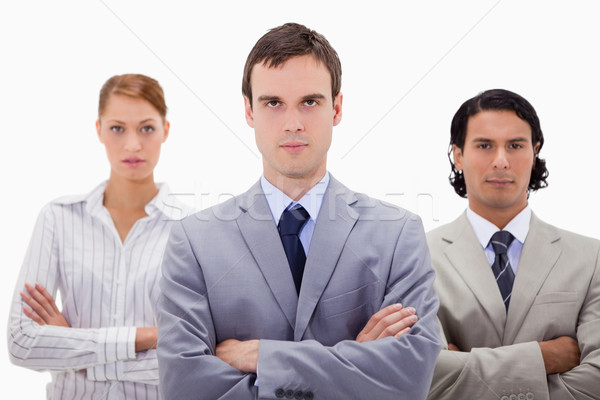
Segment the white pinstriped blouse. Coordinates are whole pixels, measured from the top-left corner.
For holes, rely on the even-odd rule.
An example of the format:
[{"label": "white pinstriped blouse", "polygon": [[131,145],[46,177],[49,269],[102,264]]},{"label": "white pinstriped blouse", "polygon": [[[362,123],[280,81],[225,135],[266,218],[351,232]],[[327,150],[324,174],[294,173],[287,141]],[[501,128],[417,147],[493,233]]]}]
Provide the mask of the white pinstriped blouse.
[{"label": "white pinstriped blouse", "polygon": [[[105,182],[87,195],[65,197],[49,203],[39,215],[16,286],[11,307],[8,335],[9,352],[12,363],[36,370],[49,370],[52,374],[52,381],[47,388],[47,399],[158,399],[158,367],[155,350],[134,353],[136,328],[157,326],[156,307],[159,295],[160,267],[172,221],[188,215],[191,209],[170,196],[166,184],[159,185],[159,192],[145,208],[147,216],[136,222],[122,243],[108,211],[103,205]],[[55,297],[59,290],[62,301],[62,311],[72,328],[40,326],[28,318],[22,311],[23,302],[18,293],[24,289],[25,282],[32,284],[39,282]]]}]

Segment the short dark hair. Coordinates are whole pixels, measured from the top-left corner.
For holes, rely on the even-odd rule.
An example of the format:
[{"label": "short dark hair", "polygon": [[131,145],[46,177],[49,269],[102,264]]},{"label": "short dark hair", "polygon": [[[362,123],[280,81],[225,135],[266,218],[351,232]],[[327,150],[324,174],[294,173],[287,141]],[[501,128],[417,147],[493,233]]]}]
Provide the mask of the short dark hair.
[{"label": "short dark hair", "polygon": [[539,119],[533,106],[523,97],[513,92],[502,89],[492,89],[483,92],[463,103],[453,117],[450,130],[451,134],[448,155],[451,166],[451,172],[449,178],[450,183],[454,188],[455,192],[462,197],[467,197],[467,191],[463,172],[456,169],[452,156],[452,148],[455,144],[462,152],[464,148],[468,120],[472,116],[482,111],[497,110],[514,111],[518,117],[530,124],[532,135],[532,142],[534,146],[539,142],[539,147],[537,152],[528,187],[528,192],[549,186],[546,180],[549,175],[545,160],[539,158],[539,153],[544,143],[544,139]]},{"label": "short dark hair", "polygon": [[243,73],[242,92],[249,100],[252,107],[252,90],[250,82],[252,70],[255,64],[261,63],[269,68],[277,67],[293,57],[305,55],[311,55],[318,61],[324,64],[330,73],[332,89],[332,99],[341,91],[341,64],[337,53],[324,36],[302,25],[295,23],[287,23],[270,30],[257,41],[247,58]]}]

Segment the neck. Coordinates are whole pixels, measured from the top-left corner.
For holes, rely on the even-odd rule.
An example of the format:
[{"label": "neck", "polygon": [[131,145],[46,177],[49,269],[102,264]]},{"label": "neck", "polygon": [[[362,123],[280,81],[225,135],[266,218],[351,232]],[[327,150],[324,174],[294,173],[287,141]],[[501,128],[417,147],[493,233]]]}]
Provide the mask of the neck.
[{"label": "neck", "polygon": [[298,201],[324,177],[325,171],[320,174],[315,174],[309,177],[296,178],[288,177],[282,175],[272,176],[265,171],[265,178],[273,185],[294,201]]},{"label": "neck", "polygon": [[138,209],[143,209],[152,199],[158,193],[158,189],[153,179],[152,175],[142,180],[138,180],[134,181],[125,179],[111,172],[111,174],[104,193],[104,206],[108,208],[114,208],[131,210]]}]

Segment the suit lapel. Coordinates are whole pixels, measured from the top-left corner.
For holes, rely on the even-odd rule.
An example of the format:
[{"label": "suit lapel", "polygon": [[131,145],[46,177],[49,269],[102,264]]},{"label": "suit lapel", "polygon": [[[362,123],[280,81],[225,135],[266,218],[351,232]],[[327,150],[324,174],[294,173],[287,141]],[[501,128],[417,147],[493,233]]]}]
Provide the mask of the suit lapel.
[{"label": "suit lapel", "polygon": [[349,206],[356,201],[354,194],[331,176],[329,186],[324,196],[322,205],[316,223],[304,272],[303,281],[307,283],[301,286],[294,336],[295,341],[301,340],[306,330],[316,306],[331,277],[346,242],[347,238],[358,218],[358,214]]},{"label": "suit lapel", "polygon": [[541,221],[532,213],[529,231],[522,250],[514,283],[512,296],[508,312],[508,318],[503,343],[512,343],[517,335],[524,319],[529,311],[534,300],[545,280],[557,261],[561,253],[560,247],[556,243],[560,238],[557,230]]},{"label": "suit lapel", "polygon": [[242,212],[236,222],[245,241],[273,294],[291,326],[292,329],[295,324],[298,298],[283,247],[269,207],[259,182],[250,189],[250,190],[240,197],[240,208]]},{"label": "suit lapel", "polygon": [[445,255],[466,284],[473,293],[489,317],[498,334],[498,341],[502,340],[506,318],[506,313],[496,281],[487,259],[465,214],[459,217],[454,225],[455,229],[443,239],[451,243],[445,250]]}]

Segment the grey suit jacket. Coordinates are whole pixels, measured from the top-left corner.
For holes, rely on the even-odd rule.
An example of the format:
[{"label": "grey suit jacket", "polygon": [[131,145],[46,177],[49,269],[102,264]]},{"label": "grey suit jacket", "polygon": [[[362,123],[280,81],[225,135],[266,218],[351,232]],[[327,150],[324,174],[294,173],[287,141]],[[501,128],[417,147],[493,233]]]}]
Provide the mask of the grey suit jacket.
[{"label": "grey suit jacket", "polygon": [[[324,197],[312,239],[299,296],[296,292],[280,238],[259,182],[243,195],[190,217],[173,227],[163,262],[162,298],[159,303],[159,335],[158,352],[161,390],[166,399],[273,399],[288,396],[307,399],[425,399],[430,384],[434,365],[441,346],[436,316],[438,300],[432,287],[434,276],[420,218],[406,211],[350,191],[332,177]],[[354,340],[371,316],[381,308],[397,302],[415,307],[420,319],[405,336],[362,343]],[[215,345],[231,337],[239,340],[260,339],[257,375],[241,373],[214,355]]]},{"label": "grey suit jacket", "polygon": [[[441,351],[436,367],[429,399],[551,399],[555,400],[580,399],[600,399],[600,241],[555,228],[541,221],[532,214],[529,231],[523,247],[515,280],[509,309],[506,313],[493,273],[467,217],[465,213],[454,221],[427,234],[436,276],[435,288],[440,297],[439,319],[448,342],[456,344],[463,352]],[[567,373],[547,375],[538,342],[566,335],[577,339],[581,353],[581,364]]]}]

